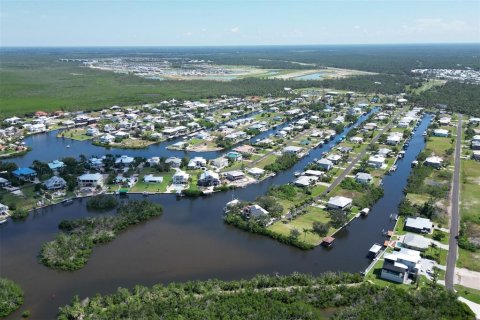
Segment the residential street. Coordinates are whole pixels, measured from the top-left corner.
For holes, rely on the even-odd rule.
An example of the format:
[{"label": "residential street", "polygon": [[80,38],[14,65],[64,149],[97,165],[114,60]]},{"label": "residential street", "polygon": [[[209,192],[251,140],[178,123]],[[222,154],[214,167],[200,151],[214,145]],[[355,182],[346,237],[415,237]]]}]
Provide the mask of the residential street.
[{"label": "residential street", "polygon": [[459,231],[459,198],[460,162],[462,136],[462,115],[458,114],[459,119],[457,129],[457,137],[455,151],[455,158],[453,182],[452,186],[451,203],[450,233],[449,246],[449,250],[447,260],[447,267],[445,279],[445,284],[447,289],[452,290],[454,289],[454,276],[457,257],[457,238]]}]

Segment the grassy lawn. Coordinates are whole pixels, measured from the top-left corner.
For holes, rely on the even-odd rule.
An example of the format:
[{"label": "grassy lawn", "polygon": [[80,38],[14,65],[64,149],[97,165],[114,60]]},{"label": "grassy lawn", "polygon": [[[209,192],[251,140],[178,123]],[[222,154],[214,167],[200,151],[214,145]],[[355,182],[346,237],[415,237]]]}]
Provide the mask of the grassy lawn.
[{"label": "grassy lawn", "polygon": [[266,157],[254,165],[256,167],[261,168],[263,169],[266,165],[274,163],[277,157],[277,156],[273,154]]},{"label": "grassy lawn", "polygon": [[[303,230],[311,230],[312,226],[315,221],[324,223],[328,223],[330,219],[327,213],[323,210],[319,208],[313,207],[309,207],[306,214],[299,216],[293,220],[287,223],[284,223],[280,220],[268,228],[277,233],[289,236],[292,229],[298,229],[301,233],[299,240],[309,244],[318,245],[321,243],[323,237],[311,232],[304,233]],[[330,227],[328,234],[332,234],[335,230],[335,228]]]},{"label": "grassy lawn", "polygon": [[455,286],[456,292],[457,290],[458,295],[469,300],[478,304],[480,304],[480,290],[469,288],[459,285],[456,284]]},{"label": "grassy lawn", "polygon": [[404,229],[405,218],[403,216],[399,216],[394,232],[395,235],[405,235],[407,233]]},{"label": "grassy lawn", "polygon": [[461,175],[461,190],[460,194],[461,198],[461,214],[462,220],[467,220],[475,222],[480,224],[480,210],[478,209],[480,206],[480,162],[475,161],[471,160],[462,160]]},{"label": "grassy lawn", "polygon": [[132,139],[128,138],[130,139],[125,139],[118,143],[111,143],[110,146],[120,148],[144,148],[150,145],[157,143],[156,141],[150,141],[139,139]]},{"label": "grassy lawn", "polygon": [[434,260],[438,263],[442,265],[446,265],[446,263],[448,251],[443,249],[430,247],[423,253],[424,257]]},{"label": "grassy lawn", "polygon": [[147,183],[143,182],[143,177],[149,173],[144,173],[140,174],[138,182],[128,191],[131,192],[165,192],[169,184],[171,184],[173,175],[175,172],[173,169],[172,171],[159,173],[157,172],[153,174],[156,176],[162,176],[163,178],[162,183]]},{"label": "grassy lawn", "polygon": [[451,138],[437,137],[428,137],[426,145],[426,149],[427,149],[439,156],[445,159],[445,151],[455,146],[454,145],[451,141]]},{"label": "grassy lawn", "polygon": [[433,236],[437,234],[441,234],[443,237],[440,242],[440,243],[448,245],[449,241],[449,233],[441,231],[442,230],[434,230],[432,234],[428,234],[422,235],[427,238],[433,239]]},{"label": "grassy lawn", "polygon": [[74,129],[70,129],[63,131],[59,132],[56,137],[63,137],[75,140],[82,141],[89,140],[93,138],[92,136],[87,136],[86,133],[86,129],[82,128],[72,128]]},{"label": "grassy lawn", "polygon": [[480,272],[480,251],[474,252],[469,251],[461,248],[459,248],[459,257],[457,261],[457,266],[462,268],[466,268],[473,271],[477,271]]},{"label": "grassy lawn", "polygon": [[23,193],[23,196],[18,196],[14,194],[10,193],[6,193],[1,195],[1,199],[0,203],[4,204],[12,208],[31,210],[32,208],[36,206],[37,201],[41,199],[36,193],[34,189],[35,188],[33,185],[21,189]]},{"label": "grassy lawn", "polygon": [[422,205],[426,202],[431,198],[431,196],[427,194],[422,194],[408,193],[406,196],[406,197],[412,204],[421,205]]}]

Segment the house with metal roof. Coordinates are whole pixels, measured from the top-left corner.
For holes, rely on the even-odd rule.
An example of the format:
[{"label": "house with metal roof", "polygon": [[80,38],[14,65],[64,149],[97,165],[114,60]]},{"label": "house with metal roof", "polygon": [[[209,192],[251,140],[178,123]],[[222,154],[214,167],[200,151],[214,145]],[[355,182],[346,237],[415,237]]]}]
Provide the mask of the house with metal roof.
[{"label": "house with metal roof", "polygon": [[408,231],[419,233],[429,233],[431,232],[433,228],[433,224],[432,223],[429,219],[420,217],[412,218],[410,217],[406,219],[404,228],[407,232]]}]

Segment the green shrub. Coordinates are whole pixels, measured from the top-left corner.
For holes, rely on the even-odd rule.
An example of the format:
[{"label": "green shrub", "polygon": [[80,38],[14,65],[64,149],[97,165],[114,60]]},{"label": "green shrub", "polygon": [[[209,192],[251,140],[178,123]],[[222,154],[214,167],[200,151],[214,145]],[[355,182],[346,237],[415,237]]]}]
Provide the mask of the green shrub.
[{"label": "green shrub", "polygon": [[4,317],[8,315],[19,308],[23,304],[24,300],[24,294],[20,286],[12,281],[5,278],[0,278],[0,317]]}]

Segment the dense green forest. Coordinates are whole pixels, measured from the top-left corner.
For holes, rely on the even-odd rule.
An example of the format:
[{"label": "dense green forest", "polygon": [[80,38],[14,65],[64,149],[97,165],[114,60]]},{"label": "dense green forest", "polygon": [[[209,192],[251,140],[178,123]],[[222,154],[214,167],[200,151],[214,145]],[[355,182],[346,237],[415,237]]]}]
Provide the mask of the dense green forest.
[{"label": "dense green forest", "polygon": [[216,280],[188,282],[183,284],[157,285],[151,288],[137,286],[131,290],[120,288],[116,293],[104,296],[98,295],[82,301],[77,297],[67,306],[60,309],[59,319],[180,319],[325,319],[333,315],[333,319],[474,319],[472,312],[463,304],[458,301],[455,294],[435,285],[418,289],[407,289],[392,287],[382,287],[362,281],[360,275],[328,273],[319,277],[297,274],[290,276],[258,276],[250,280],[234,281],[228,282]]},{"label": "dense green forest", "polygon": [[466,84],[455,82],[447,82],[445,85],[432,88],[423,92],[418,95],[411,97],[412,101],[428,107],[434,107],[438,104],[446,104],[448,110],[455,112],[459,112],[470,115],[476,116],[480,116],[480,86],[473,84]]}]

